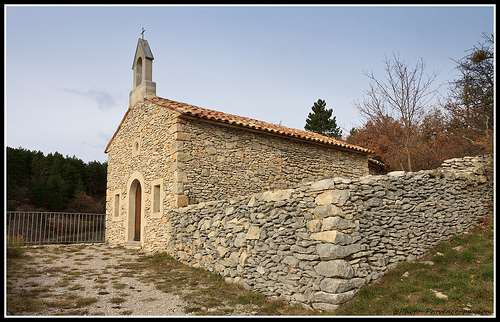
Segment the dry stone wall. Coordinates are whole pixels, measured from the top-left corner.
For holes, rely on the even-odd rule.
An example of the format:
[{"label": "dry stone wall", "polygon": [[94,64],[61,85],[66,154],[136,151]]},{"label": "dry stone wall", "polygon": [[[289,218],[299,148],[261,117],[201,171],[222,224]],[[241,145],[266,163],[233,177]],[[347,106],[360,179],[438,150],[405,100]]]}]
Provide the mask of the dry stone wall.
[{"label": "dry stone wall", "polygon": [[389,269],[400,262],[419,258],[429,248],[457,234],[465,233],[477,223],[477,218],[487,215],[493,200],[493,178],[491,168],[492,159],[479,157],[444,162],[443,168],[412,173],[394,172],[385,175],[356,178],[336,178],[301,184],[293,188],[266,192],[198,204],[171,210],[166,215],[168,225],[163,232],[169,235],[163,246],[167,252],[185,263],[221,274],[227,281],[237,283],[266,295],[280,297],[288,301],[300,303],[305,307],[324,310],[332,310],[352,298],[360,287],[381,277]]}]

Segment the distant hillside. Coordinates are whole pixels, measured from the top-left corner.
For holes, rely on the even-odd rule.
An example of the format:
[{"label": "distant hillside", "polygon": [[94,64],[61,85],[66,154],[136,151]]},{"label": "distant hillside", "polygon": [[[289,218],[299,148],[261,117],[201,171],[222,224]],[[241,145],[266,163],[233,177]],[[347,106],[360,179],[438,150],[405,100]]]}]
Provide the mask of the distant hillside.
[{"label": "distant hillside", "polygon": [[16,149],[7,147],[7,210],[16,210],[62,211],[104,213],[105,207],[107,164],[95,161],[86,163],[82,160],[75,157],[65,157],[57,152],[45,155],[40,151],[30,151],[21,147]]}]

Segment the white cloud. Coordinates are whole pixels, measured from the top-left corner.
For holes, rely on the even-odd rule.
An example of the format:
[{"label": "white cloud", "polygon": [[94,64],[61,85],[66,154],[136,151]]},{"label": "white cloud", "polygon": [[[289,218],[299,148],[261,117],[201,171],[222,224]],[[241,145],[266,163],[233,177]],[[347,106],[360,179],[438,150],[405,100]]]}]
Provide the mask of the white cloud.
[{"label": "white cloud", "polygon": [[71,94],[75,94],[83,97],[95,102],[100,110],[106,111],[116,107],[118,107],[117,101],[114,95],[105,90],[101,89],[92,88],[88,90],[84,91],[75,89],[67,88],[63,88],[54,86],[54,88],[60,91]]}]

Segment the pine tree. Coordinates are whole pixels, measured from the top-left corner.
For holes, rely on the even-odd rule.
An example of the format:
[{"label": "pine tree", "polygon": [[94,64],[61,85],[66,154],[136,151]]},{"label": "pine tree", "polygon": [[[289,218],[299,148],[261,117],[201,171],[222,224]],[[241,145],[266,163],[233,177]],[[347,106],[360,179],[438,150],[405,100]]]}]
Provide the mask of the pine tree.
[{"label": "pine tree", "polygon": [[306,120],[306,124],[304,127],[305,130],[327,136],[332,137],[336,139],[340,139],[342,135],[342,130],[337,126],[335,115],[332,119],[333,109],[326,109],[326,103],[323,99],[318,99],[314,104],[312,108],[312,112],[308,114],[308,118]]}]

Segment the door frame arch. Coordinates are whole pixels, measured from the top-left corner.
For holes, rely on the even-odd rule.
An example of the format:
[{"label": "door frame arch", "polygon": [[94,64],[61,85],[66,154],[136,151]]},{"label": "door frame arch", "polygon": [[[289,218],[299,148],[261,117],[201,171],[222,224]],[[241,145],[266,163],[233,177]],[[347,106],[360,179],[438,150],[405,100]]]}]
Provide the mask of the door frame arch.
[{"label": "door frame arch", "polygon": [[140,240],[141,246],[144,242],[144,232],[145,222],[144,218],[145,198],[145,189],[144,178],[140,172],[135,171],[130,177],[127,183],[127,212],[125,228],[125,241],[134,241],[135,229],[135,212],[136,190],[139,183],[141,187],[141,198],[140,221]]}]

